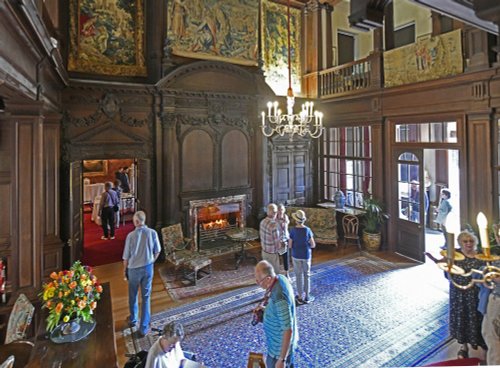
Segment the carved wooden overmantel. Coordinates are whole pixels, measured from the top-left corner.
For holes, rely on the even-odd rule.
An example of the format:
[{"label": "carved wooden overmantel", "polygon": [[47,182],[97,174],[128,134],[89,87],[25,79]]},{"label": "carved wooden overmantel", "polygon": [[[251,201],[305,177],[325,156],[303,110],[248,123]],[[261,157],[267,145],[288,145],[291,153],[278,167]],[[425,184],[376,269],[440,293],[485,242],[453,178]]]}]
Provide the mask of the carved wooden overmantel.
[{"label": "carved wooden overmantel", "polygon": [[165,225],[185,220],[189,202],[193,200],[244,194],[248,195],[248,206],[252,207],[262,199],[260,180],[262,176],[261,167],[257,162],[261,162],[265,156],[260,148],[262,139],[258,125],[258,115],[261,94],[271,94],[260,73],[251,73],[244,69],[230,64],[218,62],[197,62],[176,68],[156,85],[161,100],[160,117],[162,128],[162,147],[158,147],[157,155],[163,159],[158,161],[158,185],[163,188],[163,217]]}]

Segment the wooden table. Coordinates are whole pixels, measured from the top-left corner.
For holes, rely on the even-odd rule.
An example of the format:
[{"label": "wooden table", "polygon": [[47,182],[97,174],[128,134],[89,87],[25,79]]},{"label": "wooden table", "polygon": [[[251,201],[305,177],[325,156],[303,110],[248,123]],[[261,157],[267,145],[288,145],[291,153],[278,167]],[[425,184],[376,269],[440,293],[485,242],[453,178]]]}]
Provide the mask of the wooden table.
[{"label": "wooden table", "polygon": [[44,368],[61,368],[110,367],[108,368],[118,367],[117,354],[112,311],[112,304],[110,292],[110,284],[106,282],[103,286],[103,292],[95,312],[96,326],[93,332],[83,340],[77,342],[60,344],[55,344],[48,337],[48,333],[45,332],[46,324],[41,322],[40,327],[29,363],[26,367],[33,368],[37,367]]},{"label": "wooden table", "polygon": [[259,238],[259,232],[255,229],[246,227],[244,228],[237,228],[229,230],[226,234],[230,239],[241,243],[241,251],[235,255],[236,259],[236,264],[235,268],[238,269],[240,264],[247,259],[252,259],[257,264],[257,258],[252,256],[248,256],[245,247],[248,246],[252,246],[248,242]]}]

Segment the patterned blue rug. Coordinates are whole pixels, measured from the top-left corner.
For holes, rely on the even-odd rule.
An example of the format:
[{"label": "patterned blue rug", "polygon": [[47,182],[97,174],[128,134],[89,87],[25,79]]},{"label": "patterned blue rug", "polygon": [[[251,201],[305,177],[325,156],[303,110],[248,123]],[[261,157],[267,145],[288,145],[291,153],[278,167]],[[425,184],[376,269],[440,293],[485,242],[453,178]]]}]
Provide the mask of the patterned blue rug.
[{"label": "patterned blue rug", "polygon": [[[335,260],[315,266],[312,272],[312,292],[316,297],[315,303],[298,307],[299,334],[300,338],[296,360],[296,367],[399,367],[416,365],[448,340],[448,303],[447,284],[442,274],[436,269],[423,265],[411,267],[393,264],[369,255],[365,255]],[[159,328],[171,320],[180,320],[185,324],[186,338],[182,344],[184,349],[196,352],[200,361],[213,368],[225,368],[246,367],[248,352],[265,352],[262,326],[250,326],[251,310],[264,293],[255,285],[192,303],[157,314],[152,319],[153,326]],[[139,344],[145,348],[154,341],[154,337],[149,336]],[[128,338],[127,347],[132,350]]]}]

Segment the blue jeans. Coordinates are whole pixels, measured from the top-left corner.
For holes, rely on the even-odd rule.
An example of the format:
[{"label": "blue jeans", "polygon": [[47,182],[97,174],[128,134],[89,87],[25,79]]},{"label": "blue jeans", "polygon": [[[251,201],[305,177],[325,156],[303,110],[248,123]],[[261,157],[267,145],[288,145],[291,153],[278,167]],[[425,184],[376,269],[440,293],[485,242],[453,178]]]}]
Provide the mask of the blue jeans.
[{"label": "blue jeans", "polygon": [[149,331],[149,327],[151,314],[150,301],[154,268],[154,263],[143,267],[135,268],[127,268],[128,275],[129,295],[130,323],[136,323],[138,319],[138,291],[140,286],[142,300],[141,307],[141,320],[139,330],[141,333],[145,334]]},{"label": "blue jeans", "polygon": [[[275,368],[275,366],[278,361],[278,359],[276,358],[274,358],[268,355],[267,357],[266,355],[266,360],[265,364],[266,368]],[[287,360],[285,363],[285,368],[292,368],[294,367],[293,360],[293,353],[290,353],[287,358]]]},{"label": "blue jeans", "polygon": [[303,298],[305,292],[305,298],[309,300],[310,286],[310,277],[311,263],[311,259],[302,259],[292,258],[293,262],[296,279],[297,290],[299,298]]}]

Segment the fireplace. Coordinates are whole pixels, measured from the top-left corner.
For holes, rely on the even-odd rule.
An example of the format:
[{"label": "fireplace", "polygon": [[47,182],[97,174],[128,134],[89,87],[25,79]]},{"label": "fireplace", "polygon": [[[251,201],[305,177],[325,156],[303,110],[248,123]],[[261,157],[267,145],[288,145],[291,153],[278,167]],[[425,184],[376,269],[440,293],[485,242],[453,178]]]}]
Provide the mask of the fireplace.
[{"label": "fireplace", "polygon": [[246,194],[226,197],[214,198],[199,200],[194,200],[189,202],[189,217],[190,231],[195,242],[196,250],[200,251],[225,245],[228,240],[226,232],[234,228],[246,226],[246,203],[247,199]]}]

